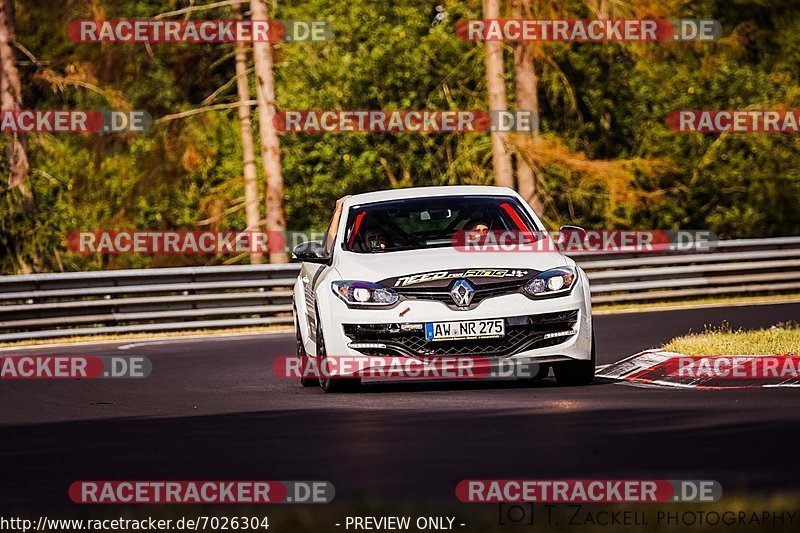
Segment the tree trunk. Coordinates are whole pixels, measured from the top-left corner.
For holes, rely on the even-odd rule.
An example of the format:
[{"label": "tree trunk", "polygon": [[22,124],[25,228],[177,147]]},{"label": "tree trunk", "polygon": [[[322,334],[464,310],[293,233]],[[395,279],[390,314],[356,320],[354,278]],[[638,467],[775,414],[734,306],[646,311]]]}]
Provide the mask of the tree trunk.
[{"label": "tree trunk", "polygon": [[[280,155],[280,141],[273,120],[276,113],[272,50],[270,42],[260,42],[254,41],[253,46],[255,71],[257,82],[257,95],[262,156],[266,181],[266,226],[270,239],[274,241],[276,236],[285,234],[284,191]],[[254,21],[268,19],[266,6],[263,0],[251,0],[251,17]],[[282,250],[271,250],[269,255],[270,263],[288,263],[288,254]]]},{"label": "tree trunk", "polygon": [[[11,44],[15,39],[15,35],[12,0],[0,0],[0,107],[5,111],[20,111],[22,107],[22,98],[20,78],[15,63],[15,55]],[[7,147],[6,154],[10,170],[8,184],[11,188],[19,186],[26,198],[30,199],[30,192],[25,182],[28,176],[29,166],[26,151],[26,144],[24,134],[20,133],[11,133],[11,141]]]},{"label": "tree trunk", "polygon": [[[506,111],[507,107],[505,85],[503,59],[503,43],[496,41],[486,41],[486,50],[487,87],[490,110],[494,112]],[[496,185],[514,188],[513,171],[510,154],[508,147],[507,132],[492,132],[491,137],[493,160],[493,166]],[[484,19],[499,19],[499,0],[484,0]]]},{"label": "tree trunk", "polygon": [[[247,72],[247,60],[244,41],[235,41],[235,69],[237,77],[237,90],[240,103],[238,110],[241,127],[243,162],[243,172],[245,185],[246,222],[248,231],[261,231],[259,208],[260,204],[258,192],[257,175],[253,134],[252,130],[250,106],[244,104],[250,100],[249,83]],[[251,265],[262,263],[263,253],[253,252],[250,256]],[[243,20],[240,6],[236,3],[233,8],[237,20]]]},{"label": "tree trunk", "polygon": [[[539,134],[538,80],[536,73],[533,59],[534,43],[529,41],[520,41],[515,44],[514,54],[515,58],[515,87],[516,107],[517,111],[529,111],[533,113],[533,130],[530,134],[525,132],[517,133],[518,137],[529,142],[524,144],[532,147],[533,142]],[[531,206],[537,214],[542,215],[543,208],[540,187],[542,182],[539,168],[530,164],[519,155],[516,159],[518,178],[518,192]],[[513,19],[530,18],[532,14],[531,0],[513,0]]]}]

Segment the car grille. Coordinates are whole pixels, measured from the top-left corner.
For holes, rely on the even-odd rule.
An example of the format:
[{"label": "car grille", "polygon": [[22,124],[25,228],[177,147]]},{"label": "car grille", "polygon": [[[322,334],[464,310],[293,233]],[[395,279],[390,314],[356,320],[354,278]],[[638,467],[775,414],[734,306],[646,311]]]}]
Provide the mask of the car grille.
[{"label": "car grille", "polygon": [[[511,282],[496,284],[484,287],[476,287],[469,309],[473,309],[482,301],[489,298],[511,294],[515,294],[520,293],[525,282],[516,280]],[[395,287],[394,290],[406,298],[411,299],[439,301],[454,309],[458,309],[449,292],[450,286],[436,289],[426,289],[404,288]]]},{"label": "car grille", "polygon": [[526,350],[551,346],[565,342],[572,334],[545,339],[546,334],[574,329],[578,318],[578,310],[563,312],[522,316],[506,318],[506,337],[498,339],[477,339],[438,341],[429,341],[425,339],[423,323],[420,329],[408,331],[409,324],[404,324],[406,329],[402,329],[400,323],[378,324],[343,324],[344,331],[353,343],[383,343],[387,348],[357,348],[362,353],[379,356],[395,355],[432,356],[474,356],[495,357],[512,355]]}]

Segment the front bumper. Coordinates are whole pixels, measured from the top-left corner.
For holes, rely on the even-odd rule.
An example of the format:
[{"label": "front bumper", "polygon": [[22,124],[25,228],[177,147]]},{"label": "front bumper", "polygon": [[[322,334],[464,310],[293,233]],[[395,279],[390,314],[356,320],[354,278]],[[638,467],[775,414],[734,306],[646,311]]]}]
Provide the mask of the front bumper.
[{"label": "front bumper", "polygon": [[[484,357],[509,360],[519,363],[573,360],[588,360],[591,356],[591,308],[583,292],[578,286],[568,296],[534,301],[519,293],[488,299],[474,309],[454,312],[441,302],[416,300],[402,301],[392,309],[351,309],[335,297],[329,300],[330,313],[324,313],[323,326],[328,354],[348,356],[461,357]],[[417,325],[429,322],[488,319],[503,318],[506,323],[506,336],[500,339],[478,339],[454,341],[426,341],[423,330]],[[546,335],[573,330],[573,334],[558,336]]]},{"label": "front bumper", "polygon": [[570,311],[509,317],[505,317],[505,335],[499,338],[447,340],[426,340],[424,332],[424,323],[343,324],[344,333],[350,341],[347,346],[368,355],[388,356],[437,357],[465,357],[472,356],[495,357],[510,356],[535,349],[549,347],[564,343],[577,334],[577,326],[579,311],[575,309]]}]

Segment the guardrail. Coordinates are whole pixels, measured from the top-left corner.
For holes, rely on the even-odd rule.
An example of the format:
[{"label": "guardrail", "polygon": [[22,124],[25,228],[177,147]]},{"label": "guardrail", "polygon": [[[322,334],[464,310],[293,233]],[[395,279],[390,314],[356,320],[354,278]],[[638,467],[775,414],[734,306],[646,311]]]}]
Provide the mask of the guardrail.
[{"label": "guardrail", "polygon": [[[1,276],[0,281],[0,342],[85,335],[292,324],[291,288],[299,268],[298,264],[167,268]],[[702,252],[576,254],[574,258],[590,276],[593,304],[661,301],[721,295],[746,295],[762,293],[800,292],[800,236],[765,239],[720,241],[713,250]]]}]

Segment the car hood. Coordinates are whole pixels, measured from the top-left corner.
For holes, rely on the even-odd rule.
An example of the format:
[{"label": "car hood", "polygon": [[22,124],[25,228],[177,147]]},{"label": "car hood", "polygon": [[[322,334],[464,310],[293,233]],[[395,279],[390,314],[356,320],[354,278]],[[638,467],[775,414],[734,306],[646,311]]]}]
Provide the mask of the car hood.
[{"label": "car hood", "polygon": [[508,252],[504,253],[470,252],[459,251],[451,246],[424,250],[414,250],[372,254],[345,252],[338,253],[335,267],[343,279],[379,282],[391,287],[423,288],[446,287],[455,278],[468,278],[478,286],[529,279],[542,271],[571,263],[564,256],[555,252]]}]

